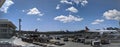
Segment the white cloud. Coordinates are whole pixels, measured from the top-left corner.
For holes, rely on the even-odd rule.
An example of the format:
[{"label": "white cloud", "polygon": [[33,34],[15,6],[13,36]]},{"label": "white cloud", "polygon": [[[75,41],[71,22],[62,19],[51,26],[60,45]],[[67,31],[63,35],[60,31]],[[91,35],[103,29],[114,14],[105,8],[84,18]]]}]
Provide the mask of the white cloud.
[{"label": "white cloud", "polygon": [[73,0],[74,3],[79,4],[81,1],[82,0]]},{"label": "white cloud", "polygon": [[74,15],[63,16],[65,15],[61,15],[54,18],[54,20],[56,20],[60,21],[64,23],[76,21],[82,21],[83,19],[83,18],[72,16]]},{"label": "white cloud", "polygon": [[56,9],[60,9],[60,5],[58,4],[56,7]]},{"label": "white cloud", "polygon": [[105,21],[103,20],[105,19],[96,19],[95,21],[90,24],[99,24]]},{"label": "white cloud", "polygon": [[6,0],[2,7],[1,6],[0,11],[5,12],[3,13],[7,13],[7,11],[12,4],[13,6],[14,2],[11,0]]},{"label": "white cloud", "polygon": [[26,14],[31,15],[36,15],[43,16],[43,12],[42,14],[37,8],[34,8],[27,10],[30,11]]},{"label": "white cloud", "polygon": [[84,6],[89,2],[87,0],[83,0],[81,3],[82,6]]},{"label": "white cloud", "polygon": [[74,12],[72,13],[77,13],[79,11],[74,7],[73,6],[65,10],[67,11]]},{"label": "white cloud", "polygon": [[72,4],[72,2],[70,2],[67,0],[62,0],[59,2],[69,4],[73,5]]},{"label": "white cloud", "polygon": [[103,15],[106,19],[111,20],[120,20],[120,11],[119,11],[115,9],[111,10],[109,10],[105,12],[104,13]]},{"label": "white cloud", "polygon": [[89,2],[86,0],[72,0],[73,2],[77,4],[82,4],[80,5],[84,6]]},{"label": "white cloud", "polygon": [[22,12],[25,12],[25,10],[22,10]]},{"label": "white cloud", "polygon": [[42,19],[38,18],[37,17],[37,21],[40,21]]}]

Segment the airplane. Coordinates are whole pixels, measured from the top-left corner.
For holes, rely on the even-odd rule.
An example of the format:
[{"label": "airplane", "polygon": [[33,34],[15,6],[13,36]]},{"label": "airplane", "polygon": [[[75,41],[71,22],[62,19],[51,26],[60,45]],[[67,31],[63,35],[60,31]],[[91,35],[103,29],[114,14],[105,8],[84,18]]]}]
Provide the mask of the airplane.
[{"label": "airplane", "polygon": [[87,32],[99,32],[101,34],[106,33],[115,32],[120,33],[120,31],[118,30],[90,30],[86,25],[85,30]]},{"label": "airplane", "polygon": [[1,8],[3,4],[4,4],[6,0],[0,0],[0,8]]}]

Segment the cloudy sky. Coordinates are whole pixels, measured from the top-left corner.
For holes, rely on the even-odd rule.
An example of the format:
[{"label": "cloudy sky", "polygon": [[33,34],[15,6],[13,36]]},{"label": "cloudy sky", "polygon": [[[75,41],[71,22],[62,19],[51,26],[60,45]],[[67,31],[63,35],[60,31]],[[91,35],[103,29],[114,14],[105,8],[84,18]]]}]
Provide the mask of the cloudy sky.
[{"label": "cloudy sky", "polygon": [[80,30],[84,29],[85,26],[88,26],[88,28],[93,29],[102,29],[106,27],[119,27],[118,22],[120,19],[120,6],[119,4],[120,0],[33,0],[35,1],[31,0],[6,0],[6,1],[0,9],[0,18],[3,19],[7,19],[11,21],[18,27],[18,20],[19,18],[22,19],[22,30],[35,30],[36,28],[40,31],[48,31],[65,30],[72,30],[70,31],[76,30]]}]

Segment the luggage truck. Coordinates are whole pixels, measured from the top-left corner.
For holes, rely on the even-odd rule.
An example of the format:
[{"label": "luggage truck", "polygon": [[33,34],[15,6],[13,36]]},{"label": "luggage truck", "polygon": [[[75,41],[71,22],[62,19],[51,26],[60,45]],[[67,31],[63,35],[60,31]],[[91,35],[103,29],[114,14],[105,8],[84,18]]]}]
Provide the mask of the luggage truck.
[{"label": "luggage truck", "polygon": [[103,45],[110,44],[110,40],[106,38],[98,38],[96,37],[95,39],[91,41],[91,46],[96,47],[101,47]]},{"label": "luggage truck", "polygon": [[99,41],[92,41],[91,45],[94,47],[101,47],[101,42]]},{"label": "luggage truck", "polygon": [[106,38],[102,38],[101,41],[102,46],[103,45],[108,44],[110,44],[110,40]]},{"label": "luggage truck", "polygon": [[110,44],[110,40],[108,39],[98,39],[100,40],[95,40],[91,41],[91,46],[96,47],[101,47],[103,45]]},{"label": "luggage truck", "polygon": [[101,47],[101,41],[97,36],[95,39],[91,41],[91,46],[96,47]]}]

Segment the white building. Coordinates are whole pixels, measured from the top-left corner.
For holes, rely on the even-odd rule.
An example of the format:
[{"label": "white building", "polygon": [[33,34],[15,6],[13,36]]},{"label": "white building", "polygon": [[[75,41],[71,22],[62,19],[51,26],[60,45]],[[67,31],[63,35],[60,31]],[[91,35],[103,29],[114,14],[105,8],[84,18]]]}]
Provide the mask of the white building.
[{"label": "white building", "polygon": [[0,19],[0,38],[11,38],[13,35],[14,30],[15,32],[16,27],[12,22],[6,19]]}]

